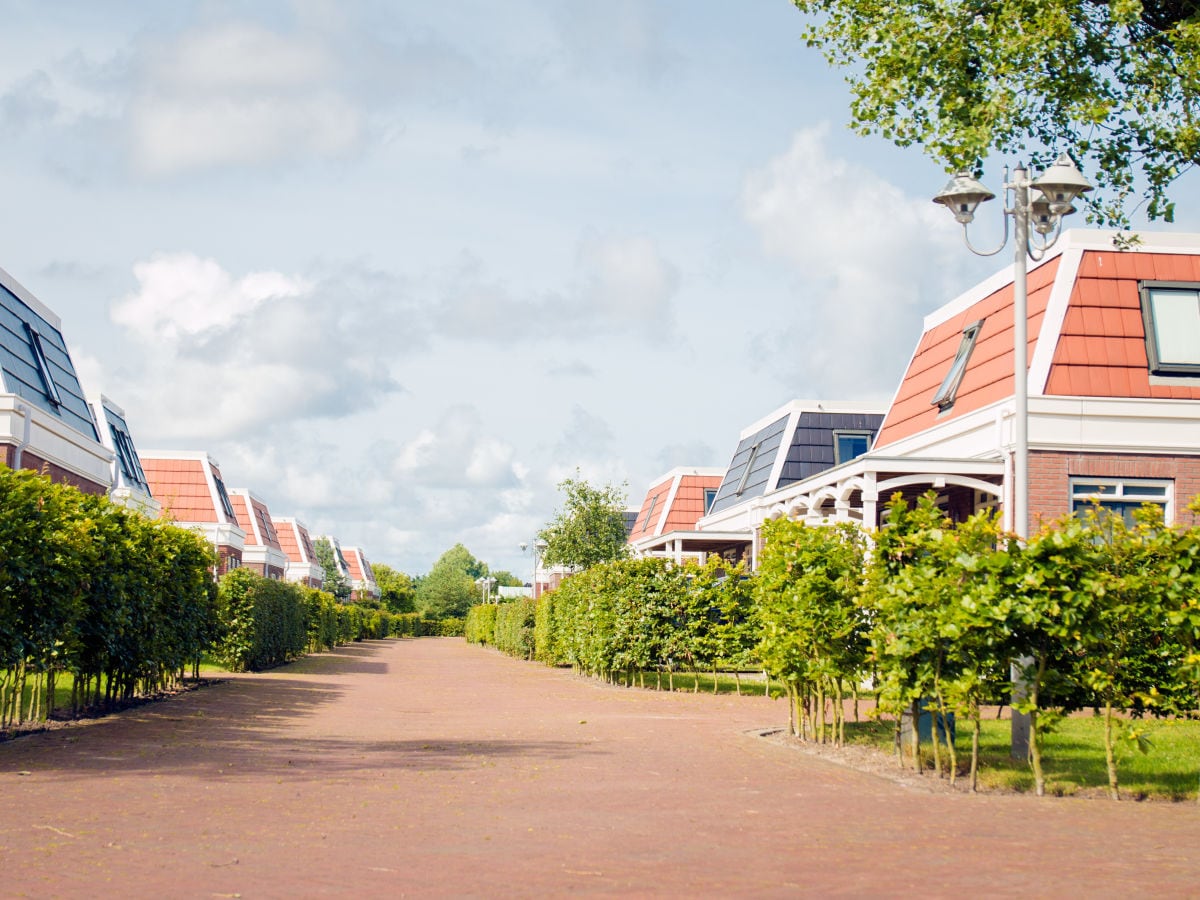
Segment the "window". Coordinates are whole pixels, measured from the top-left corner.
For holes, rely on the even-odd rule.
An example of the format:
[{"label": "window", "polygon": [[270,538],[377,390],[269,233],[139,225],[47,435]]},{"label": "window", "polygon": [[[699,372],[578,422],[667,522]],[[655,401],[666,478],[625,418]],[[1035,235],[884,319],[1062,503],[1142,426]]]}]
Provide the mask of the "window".
[{"label": "window", "polygon": [[53,378],[49,363],[45,354],[41,336],[34,326],[26,321],[24,325],[39,375],[43,383],[44,390],[48,400],[56,407],[62,406],[62,401]]},{"label": "window", "polygon": [[709,488],[704,489],[704,513],[708,514],[715,500],[718,493],[718,489]]},{"label": "window", "polygon": [[1165,521],[1170,521],[1170,509],[1172,482],[1126,479],[1082,479],[1072,479],[1070,484],[1072,512],[1076,514],[1087,513],[1097,505],[1107,514],[1119,516],[1129,525],[1134,524],[1133,513],[1146,502],[1162,506]]},{"label": "window", "polygon": [[942,410],[950,408],[953,404],[967,366],[968,361],[975,344],[984,320],[979,320],[966,328],[963,332],[959,347],[949,371],[931,402]]},{"label": "window", "polygon": [[754,463],[762,442],[757,442],[751,446],[746,465],[734,493],[740,496],[744,491],[746,487],[751,473],[751,469]]},{"label": "window", "polygon": [[218,495],[223,509],[226,514],[233,522],[237,523],[237,518],[228,495],[222,479],[214,473],[214,480]]},{"label": "window", "polygon": [[1147,354],[1151,374],[1164,375],[1200,375],[1200,285],[1171,282],[1143,282],[1140,287],[1142,314],[1144,323]]},{"label": "window", "polygon": [[643,530],[649,529],[653,513],[657,503],[658,495],[654,495],[651,499],[645,518],[642,523]]},{"label": "window", "polygon": [[121,471],[125,477],[126,481],[144,488],[148,485],[145,475],[131,440],[128,434],[114,425],[110,424],[110,431],[113,441],[115,453]]},{"label": "window", "polygon": [[872,434],[865,431],[833,431],[835,458],[835,465],[847,462],[865,454],[869,448]]}]

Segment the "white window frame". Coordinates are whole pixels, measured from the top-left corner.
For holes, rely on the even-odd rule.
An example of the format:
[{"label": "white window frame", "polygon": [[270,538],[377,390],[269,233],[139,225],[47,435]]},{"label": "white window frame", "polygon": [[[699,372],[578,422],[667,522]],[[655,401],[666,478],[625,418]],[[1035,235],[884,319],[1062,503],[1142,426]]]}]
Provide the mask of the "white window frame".
[{"label": "white window frame", "polygon": [[[1098,499],[1103,507],[1106,500],[1126,504],[1156,503],[1163,507],[1163,516],[1165,524],[1172,524],[1174,520],[1174,480],[1168,479],[1073,476],[1069,478],[1068,499],[1071,512],[1075,512],[1077,503],[1089,503],[1094,499]],[[1101,492],[1088,492],[1084,489],[1090,486],[1098,486],[1105,489]],[[1139,488],[1151,488],[1153,491],[1139,491]]]},{"label": "white window frame", "polygon": [[834,429],[832,434],[835,462],[835,466],[858,458],[858,455],[849,459],[842,459],[840,451],[838,439],[843,436],[854,437],[866,437],[866,447],[864,454],[870,451],[873,434],[870,430],[856,429]]},{"label": "white window frame", "polygon": [[946,410],[953,406],[958,391],[966,371],[972,353],[985,320],[981,319],[967,326],[963,331],[959,346],[949,369],[938,390],[930,402],[942,411]]},{"label": "white window frame", "polygon": [[1200,375],[1200,357],[1196,362],[1164,361],[1159,352],[1154,299],[1157,292],[1168,293],[1191,294],[1196,303],[1196,326],[1200,330],[1200,284],[1193,282],[1145,281],[1139,283],[1139,291],[1149,369],[1151,375],[1184,376],[1193,376]]}]

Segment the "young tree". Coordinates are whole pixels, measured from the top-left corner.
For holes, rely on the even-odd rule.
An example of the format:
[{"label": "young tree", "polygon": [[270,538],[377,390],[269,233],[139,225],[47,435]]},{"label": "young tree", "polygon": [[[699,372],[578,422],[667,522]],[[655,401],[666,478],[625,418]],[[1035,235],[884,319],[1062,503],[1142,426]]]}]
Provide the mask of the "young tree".
[{"label": "young tree", "polygon": [[1099,220],[1125,225],[1127,198],[1141,191],[1150,217],[1172,221],[1174,206],[1166,194],[1176,179],[1200,161],[1200,20],[1194,0],[1020,0],[921,2],[917,0],[793,0],[798,9],[813,17],[804,34],[810,46],[819,47],[832,64],[850,68],[851,125],[862,134],[878,134],[902,147],[917,144],[950,170],[977,167],[992,150],[1007,154],[1031,152],[1035,166],[1053,158],[1054,149],[1076,153],[1090,160],[1089,175],[1107,202],[1094,210]]},{"label": "young tree", "polygon": [[428,616],[436,618],[448,618],[464,616],[478,598],[478,589],[474,580],[486,573],[486,566],[474,557],[466,547],[460,543],[444,552],[427,575],[421,579],[417,588],[416,603],[419,611]]},{"label": "young tree", "polygon": [[323,539],[313,541],[313,547],[318,563],[322,568],[324,573],[322,589],[335,597],[337,601],[343,603],[349,600],[352,589],[348,580],[341,572],[336,560],[336,553],[330,541]]},{"label": "young tree", "polygon": [[373,563],[372,570],[381,592],[380,600],[386,609],[398,614],[415,612],[416,589],[410,576],[383,563]]},{"label": "young tree", "polygon": [[580,477],[566,479],[557,486],[565,496],[564,504],[552,521],[537,535],[548,544],[541,561],[547,566],[564,566],[579,570],[601,563],[624,558],[629,554],[624,520],[625,490],[612,485],[596,488]]}]

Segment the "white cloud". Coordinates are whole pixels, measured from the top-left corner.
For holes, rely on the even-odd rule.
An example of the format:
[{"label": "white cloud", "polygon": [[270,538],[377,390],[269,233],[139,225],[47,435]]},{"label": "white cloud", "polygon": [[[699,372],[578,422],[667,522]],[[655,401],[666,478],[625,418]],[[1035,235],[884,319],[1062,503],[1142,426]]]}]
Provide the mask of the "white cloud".
[{"label": "white cloud", "polygon": [[587,235],[580,241],[569,281],[565,286],[538,295],[522,294],[489,276],[478,259],[465,255],[453,269],[442,274],[441,297],[434,320],[438,331],[446,335],[504,343],[565,333],[576,336],[585,328],[592,334],[630,334],[655,339],[661,338],[660,328],[670,324],[680,280],[677,269],[648,237]]},{"label": "white cloud", "polygon": [[792,264],[797,270],[796,303],[790,315],[753,337],[753,356],[779,368],[785,380],[795,385],[795,393],[858,398],[892,390],[921,330],[921,314],[948,299],[952,274],[961,272],[967,255],[958,236],[944,226],[944,214],[927,199],[908,196],[879,176],[830,154],[827,124],[798,132],[789,150],[747,178],[742,199],[744,216],[758,231],[767,252]]},{"label": "white cloud", "polygon": [[319,283],[278,272],[256,272],[236,278],[214,261],[184,253],[162,255],[133,266],[138,288],[115,302],[110,317],[136,340],[139,351],[113,372],[126,381],[121,390],[165,439],[211,438],[258,433],[273,423],[345,416],[376,404],[383,396],[401,390],[390,369],[400,335],[411,344],[422,330],[412,324],[405,304],[394,296],[395,284],[373,284],[371,274],[344,272]]},{"label": "white cloud", "polygon": [[159,255],[148,261],[136,263],[133,270],[139,288],[115,303],[111,311],[113,321],[127,328],[146,341],[175,343],[182,337],[229,329],[246,320],[262,304],[268,301],[293,298],[311,294],[313,286],[303,279],[286,276],[277,272],[257,272],[235,279],[215,261],[186,253]]},{"label": "white cloud", "polygon": [[139,169],[151,175],[169,175],[188,170],[225,165],[252,165],[299,157],[333,158],[352,152],[361,141],[364,125],[363,114],[347,94],[336,87],[337,65],[334,56],[312,35],[283,35],[254,24],[233,22],[184,33],[178,40],[147,56],[141,87],[132,102],[129,115],[134,162]]},{"label": "white cloud", "polygon": [[394,477],[439,489],[469,489],[472,494],[476,488],[502,489],[516,485],[519,479],[514,468],[514,452],[512,446],[489,433],[478,410],[470,406],[458,405],[446,410],[434,428],[426,428],[400,446],[393,457],[392,468]]}]

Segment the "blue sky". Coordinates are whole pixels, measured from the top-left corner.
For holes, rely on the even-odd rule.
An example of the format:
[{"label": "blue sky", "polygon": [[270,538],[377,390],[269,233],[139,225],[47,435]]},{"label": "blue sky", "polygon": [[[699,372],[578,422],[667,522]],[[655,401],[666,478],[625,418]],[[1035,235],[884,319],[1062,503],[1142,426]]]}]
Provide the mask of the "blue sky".
[{"label": "blue sky", "polygon": [[[888,400],[916,341],[923,316],[1002,264],[969,255],[950,216],[929,202],[946,175],[923,155],[850,133],[843,79],[799,39],[804,19],[784,0],[574,3],[546,0],[482,3],[292,2],[54,3],[0,1],[6,48],[0,60],[0,264],[59,315],[84,380],[124,407],[139,447],[209,450],[233,487],[250,487],[270,506],[402,570],[420,574],[457,541],[493,566],[529,576],[530,560],[517,549],[554,515],[558,482],[577,470],[595,482],[627,483],[631,503],[673,465],[725,466],[740,428],[794,397]],[[1185,201],[1176,230],[1200,230]]]}]

